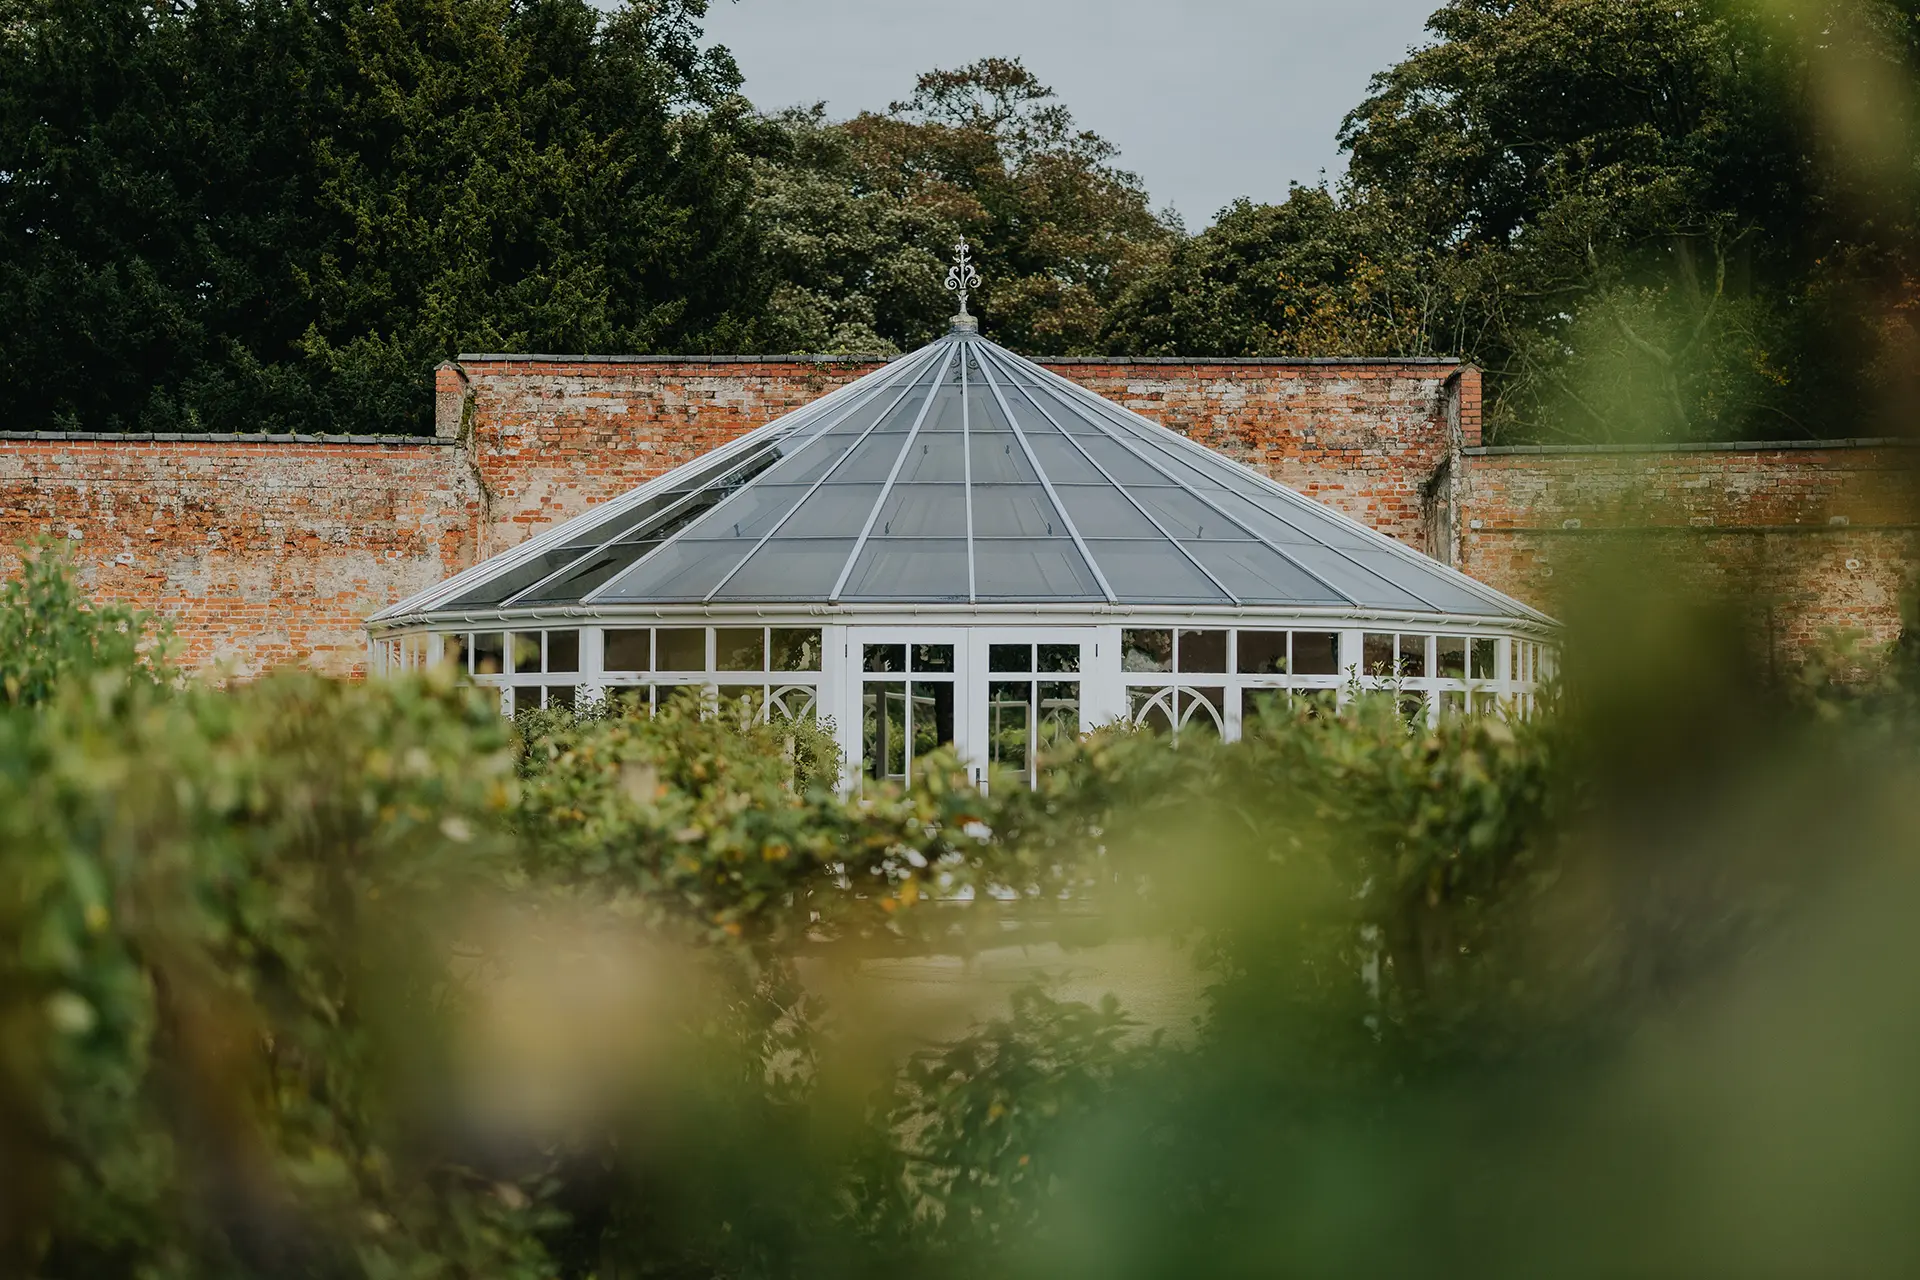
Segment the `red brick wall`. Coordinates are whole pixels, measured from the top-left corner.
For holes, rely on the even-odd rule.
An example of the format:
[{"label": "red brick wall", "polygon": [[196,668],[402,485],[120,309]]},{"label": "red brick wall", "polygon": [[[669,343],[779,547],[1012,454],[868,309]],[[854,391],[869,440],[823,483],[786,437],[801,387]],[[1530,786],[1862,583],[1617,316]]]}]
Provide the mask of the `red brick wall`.
[{"label": "red brick wall", "polygon": [[154,609],[171,621],[187,662],[200,669],[223,667],[244,677],[281,664],[306,664],[345,675],[363,670],[366,644],[359,619],[474,562],[482,505],[471,467],[457,448],[431,441],[357,442],[228,437],[15,439],[0,440],[0,576],[15,571],[18,544],[38,535],[66,540],[93,595]]},{"label": "red brick wall", "polygon": [[1901,633],[1901,602],[1920,586],[1920,450],[1880,441],[1809,448],[1776,446],[1675,450],[1480,450],[1470,454],[1461,496],[1461,568],[1479,579],[1551,612],[1579,585],[1593,556],[1613,553],[1737,603],[1749,612],[1752,632],[1780,665],[1793,665],[1843,632],[1868,645],[1885,645]]}]

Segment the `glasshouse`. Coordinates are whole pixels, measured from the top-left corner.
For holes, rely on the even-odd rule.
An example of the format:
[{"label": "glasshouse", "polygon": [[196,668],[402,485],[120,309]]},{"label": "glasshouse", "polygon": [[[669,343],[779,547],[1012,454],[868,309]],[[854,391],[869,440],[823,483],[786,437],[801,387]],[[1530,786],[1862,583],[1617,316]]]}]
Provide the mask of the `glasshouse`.
[{"label": "glasshouse", "polygon": [[646,708],[691,687],[711,700],[747,700],[760,716],[830,720],[854,777],[911,778],[916,758],[943,744],[957,749],[984,783],[990,768],[1030,779],[1049,743],[1121,720],[1180,736],[1239,736],[1247,723],[1288,698],[1338,699],[1358,687],[1393,687],[1413,715],[1527,709],[1551,659],[1551,619],[982,338],[964,308],[947,336],[921,350],[370,619],[376,668],[390,672],[450,661],[478,684],[500,688],[503,711],[617,699]]}]

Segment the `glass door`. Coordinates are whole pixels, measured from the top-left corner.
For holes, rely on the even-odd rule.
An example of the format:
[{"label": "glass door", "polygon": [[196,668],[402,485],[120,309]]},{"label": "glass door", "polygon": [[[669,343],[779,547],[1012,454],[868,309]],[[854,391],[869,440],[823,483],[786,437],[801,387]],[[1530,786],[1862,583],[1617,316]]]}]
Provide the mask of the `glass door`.
[{"label": "glass door", "polygon": [[850,633],[851,656],[856,667],[860,695],[859,710],[860,733],[857,765],[861,778],[909,783],[916,777],[917,762],[941,747],[965,748],[965,730],[960,685],[964,679],[967,633],[959,630],[907,630],[858,630]]},{"label": "glass door", "polygon": [[1078,737],[1088,728],[1083,681],[1090,668],[1094,636],[1081,629],[980,631],[974,634],[971,708],[975,737],[988,770],[1018,778],[1028,786],[1037,785],[1041,758],[1054,748]]}]

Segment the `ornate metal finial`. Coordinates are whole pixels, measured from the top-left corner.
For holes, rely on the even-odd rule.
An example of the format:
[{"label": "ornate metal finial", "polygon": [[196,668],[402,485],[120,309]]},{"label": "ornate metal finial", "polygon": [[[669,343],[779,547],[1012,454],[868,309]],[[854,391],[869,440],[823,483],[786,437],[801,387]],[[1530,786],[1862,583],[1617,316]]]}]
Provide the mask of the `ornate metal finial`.
[{"label": "ornate metal finial", "polygon": [[957,293],[959,308],[958,318],[971,318],[968,309],[969,291],[983,283],[971,260],[971,249],[963,235],[955,246],[955,263],[950,269],[946,281],[946,288]]}]

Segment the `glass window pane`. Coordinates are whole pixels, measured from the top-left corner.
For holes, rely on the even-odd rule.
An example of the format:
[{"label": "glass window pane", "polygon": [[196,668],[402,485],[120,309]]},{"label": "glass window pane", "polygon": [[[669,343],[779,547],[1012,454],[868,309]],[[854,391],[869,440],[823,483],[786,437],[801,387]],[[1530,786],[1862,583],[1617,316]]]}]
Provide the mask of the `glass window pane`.
[{"label": "glass window pane", "polygon": [[643,673],[651,670],[651,646],[652,632],[648,630],[623,630],[607,630],[603,635],[604,651],[604,670],[616,673]]},{"label": "glass window pane", "polygon": [[1117,487],[1102,485],[1066,485],[1056,490],[1082,538],[1155,538],[1161,536],[1151,520]]},{"label": "glass window pane", "polygon": [[903,644],[869,644],[864,646],[863,670],[872,673],[905,673],[907,669],[907,646]]},{"label": "glass window pane", "polygon": [[1176,690],[1169,688],[1131,688],[1129,692],[1129,706],[1132,723],[1158,733],[1171,735],[1174,726],[1173,711]]},{"label": "glass window pane", "polygon": [[982,538],[1014,537],[1055,538],[1068,536],[1065,522],[1040,485],[989,485],[976,483],[973,490],[975,536]]},{"label": "glass window pane", "polygon": [[1288,668],[1288,632],[1238,631],[1236,664],[1239,674],[1285,674]]},{"label": "glass window pane", "polygon": [[921,536],[964,538],[967,532],[967,489],[962,485],[896,485],[889,495],[872,533],[875,538]]},{"label": "glass window pane", "polygon": [[1131,487],[1164,486],[1170,484],[1166,477],[1117,442],[1102,436],[1084,436],[1077,441],[1086,449],[1088,455],[1118,484]]},{"label": "glass window pane", "polygon": [[1122,671],[1140,673],[1171,672],[1173,668],[1173,634],[1171,630],[1125,630],[1123,634]]},{"label": "glass window pane", "polygon": [[1220,688],[1180,689],[1177,706],[1180,716],[1179,736],[1183,739],[1198,738],[1220,738],[1224,733],[1225,690]]},{"label": "glass window pane", "polygon": [[1339,651],[1339,633],[1295,632],[1292,638],[1292,674],[1327,676],[1340,674]]},{"label": "glass window pane", "polygon": [[1272,604],[1343,605],[1347,600],[1272,548],[1254,542],[1194,541],[1184,546],[1229,591],[1248,604]]},{"label": "glass window pane", "polygon": [[1038,434],[1029,429],[1030,443],[1044,476],[1057,487],[1064,484],[1086,484],[1107,486],[1108,482],[1086,457],[1066,438],[1051,434],[1053,428],[1046,426],[1046,434]]},{"label": "glass window pane", "polygon": [[900,457],[904,441],[900,435],[876,434],[856,446],[842,465],[833,472],[827,488],[864,484],[883,484],[892,472],[895,463]]},{"label": "glass window pane", "polygon": [[952,673],[956,670],[955,647],[951,645],[915,645],[911,655],[913,671],[917,673]]},{"label": "glass window pane", "polygon": [[706,630],[702,628],[682,628],[678,629],[661,629],[656,633],[657,653],[657,670],[664,672],[699,673],[708,671],[706,652]]},{"label": "glass window pane", "polygon": [[1370,677],[1391,678],[1395,673],[1395,635],[1367,633],[1363,638],[1363,649],[1361,674]]},{"label": "glass window pane", "polygon": [[737,565],[747,548],[737,541],[719,543],[683,541],[662,547],[612,582],[602,598],[609,602],[645,600],[700,601]]},{"label": "glass window pane", "polygon": [[1437,673],[1441,678],[1464,679],[1466,675],[1466,663],[1467,641],[1461,637],[1440,637],[1437,641]]},{"label": "glass window pane", "polygon": [[795,539],[858,537],[883,489],[879,484],[828,484],[815,491],[780,529],[774,541],[783,542]]},{"label": "glass window pane", "polygon": [[1064,645],[1040,645],[1038,649],[1038,671],[1044,674],[1078,674],[1081,670],[1081,646],[1077,644]]},{"label": "glass window pane", "polygon": [[1228,631],[1183,630],[1179,633],[1177,655],[1179,671],[1191,673],[1224,674],[1228,671]]},{"label": "glass window pane", "polygon": [[551,673],[576,673],[580,671],[580,632],[576,630],[547,632],[547,671]]},{"label": "glass window pane", "polygon": [[1141,488],[1133,495],[1151,511],[1160,524],[1172,535],[1181,540],[1210,538],[1214,539],[1245,540],[1249,535],[1232,521],[1191,494],[1181,490],[1165,488]]},{"label": "glass window pane", "polygon": [[505,669],[505,651],[503,634],[498,632],[477,633],[473,638],[474,655],[473,668],[475,675],[501,675]]},{"label": "glass window pane", "polygon": [[570,685],[565,686],[549,686],[546,690],[546,707],[553,708],[575,709],[577,700],[577,687]]},{"label": "glass window pane", "polygon": [[716,672],[760,672],[766,670],[765,635],[761,628],[743,629],[721,628],[716,630]]},{"label": "glass window pane", "polygon": [[780,536],[756,551],[714,598],[722,600],[818,600],[827,597],[854,546],[853,540],[790,540]]},{"label": "glass window pane", "polygon": [[519,602],[528,605],[578,602],[595,589],[622,573],[661,545],[658,540],[636,542],[623,542],[582,560],[546,585],[521,597]]},{"label": "glass window pane", "polygon": [[954,682],[916,682],[910,684],[911,702],[909,709],[913,762],[942,747],[952,745],[955,739],[955,710],[956,688]]},{"label": "glass window pane", "polygon": [[818,629],[792,629],[774,628],[771,633],[771,670],[785,672],[819,672],[822,668],[822,632]]},{"label": "glass window pane", "polygon": [[538,673],[542,671],[542,654],[541,633],[511,633],[512,672],[516,674],[525,673]]},{"label": "glass window pane", "polygon": [[1037,482],[1037,476],[1012,433],[1008,431],[976,430],[971,437],[972,481],[977,484]]},{"label": "glass window pane", "polygon": [[964,600],[969,597],[967,544],[964,539],[873,539],[868,542],[842,591],[842,597],[851,600]]},{"label": "glass window pane", "polygon": [[471,637],[465,633],[454,633],[443,636],[443,660],[463,672],[469,670],[469,659],[471,648]]},{"label": "glass window pane", "polygon": [[1108,540],[1089,543],[1089,550],[1119,597],[1125,601],[1161,603],[1229,603],[1228,597],[1190,560],[1171,543],[1163,540]]},{"label": "glass window pane", "polygon": [[1398,642],[1399,654],[1399,672],[1404,678],[1424,678],[1428,670],[1428,637],[1420,635],[1401,635]]},{"label": "glass window pane", "polygon": [[1031,683],[998,682],[989,685],[988,712],[988,752],[990,765],[1027,775],[1030,767],[1034,716],[1032,705],[1033,687]]},{"label": "glass window pane", "polygon": [[977,593],[981,599],[1043,601],[1103,599],[1099,586],[1076,546],[1070,540],[981,540],[976,543],[975,569]]},{"label": "glass window pane", "polygon": [[1077,741],[1080,733],[1080,686],[1078,682],[1042,683],[1038,689],[1039,702],[1036,739],[1037,752],[1045,753]]},{"label": "glass window pane", "polygon": [[989,647],[989,671],[997,673],[1029,673],[1033,671],[1034,647],[1029,644],[994,644]]},{"label": "glass window pane", "polygon": [[1492,638],[1475,638],[1472,643],[1471,658],[1471,668],[1472,678],[1476,680],[1492,680],[1496,678],[1495,666],[1497,651],[1497,642]]},{"label": "glass window pane", "polygon": [[817,718],[818,702],[818,690],[812,685],[794,685],[774,688],[771,692],[768,704],[769,721],[778,724],[810,722]]},{"label": "glass window pane", "polygon": [[966,478],[965,458],[959,433],[930,433],[923,430],[912,446],[898,478],[898,483],[946,483],[963,484]]},{"label": "glass window pane", "polygon": [[864,773],[870,778],[905,782],[907,774],[908,687],[905,683],[871,682],[862,685],[862,740]]}]

